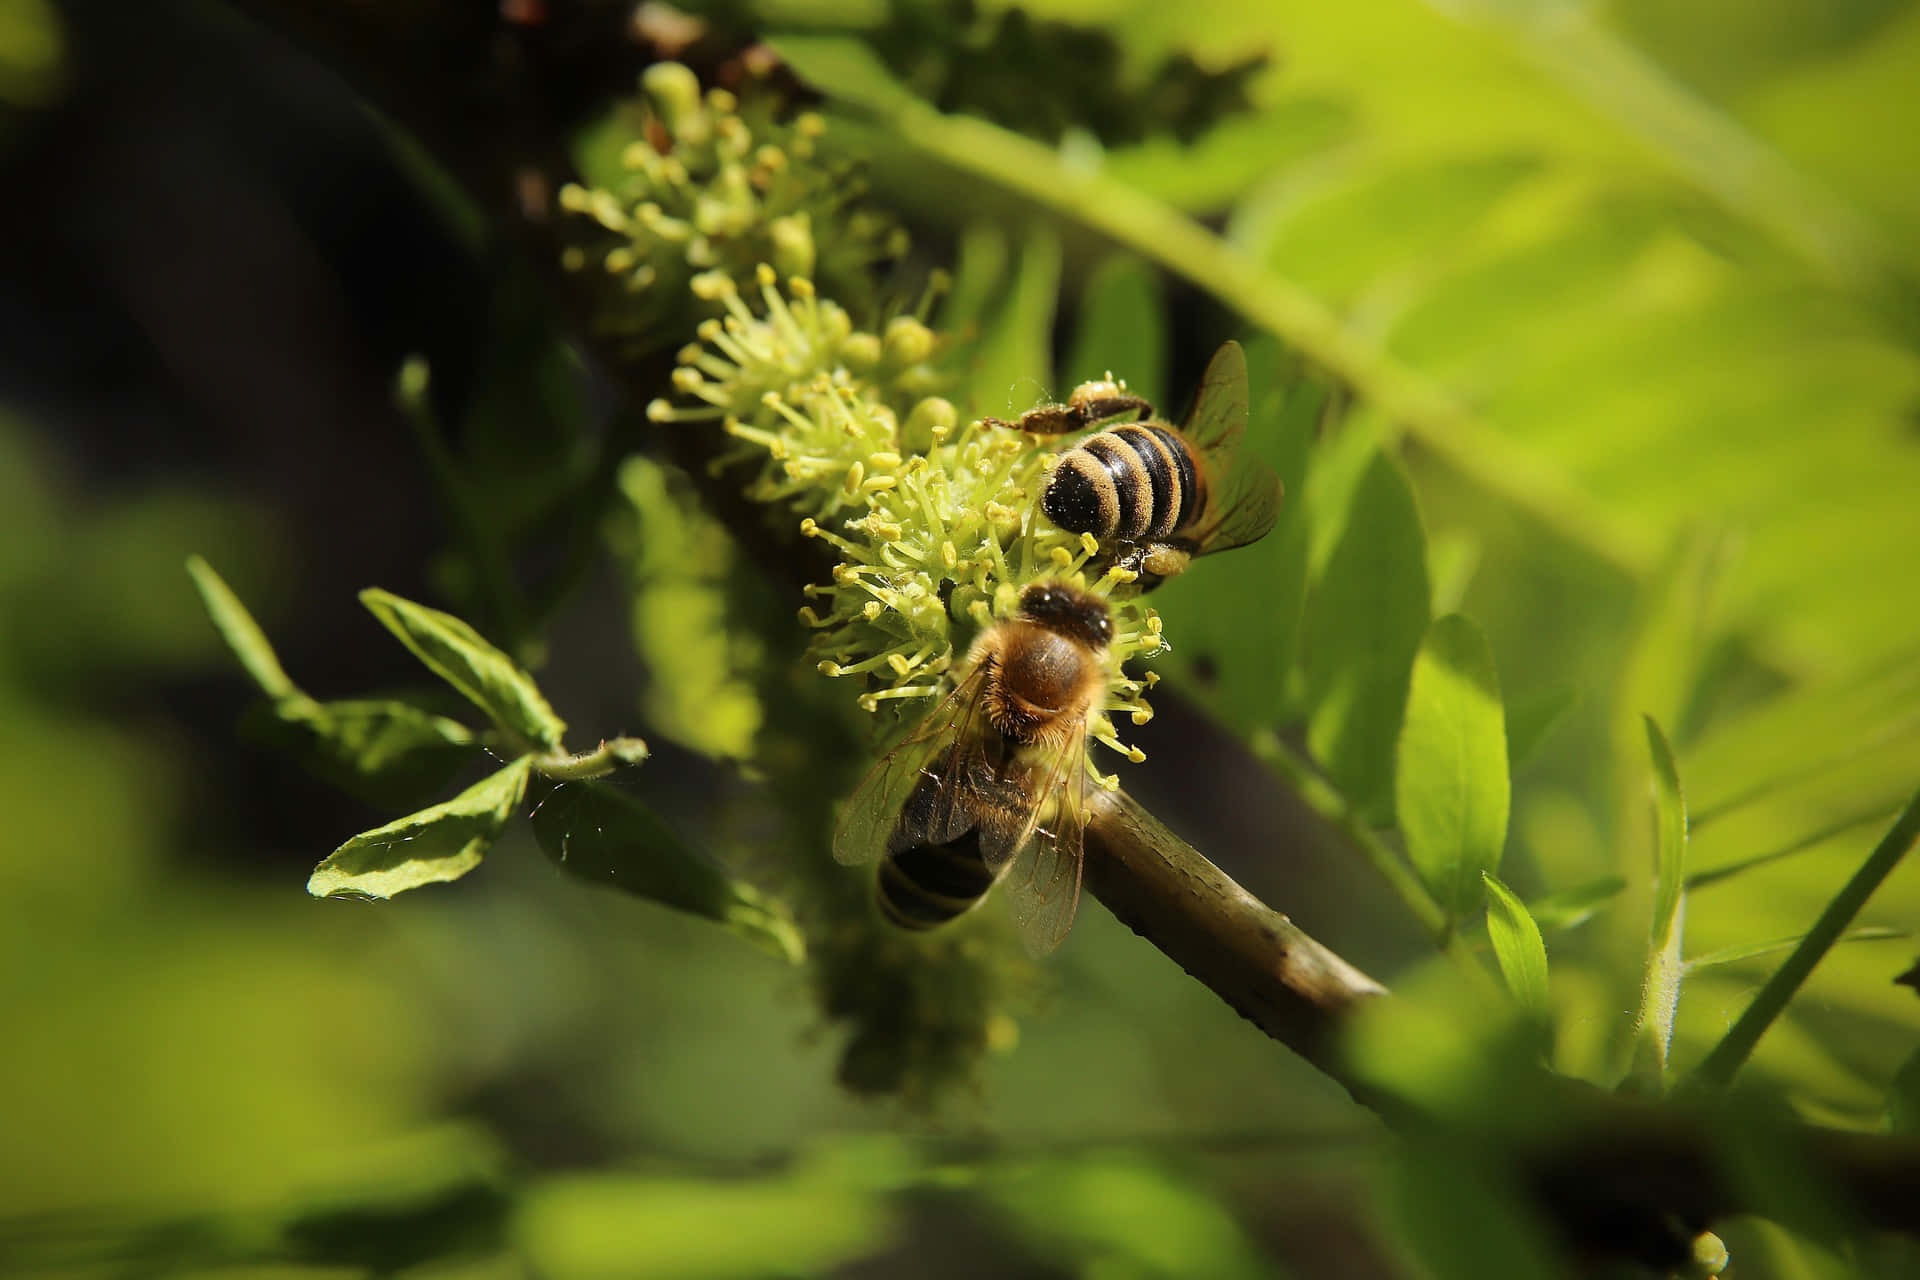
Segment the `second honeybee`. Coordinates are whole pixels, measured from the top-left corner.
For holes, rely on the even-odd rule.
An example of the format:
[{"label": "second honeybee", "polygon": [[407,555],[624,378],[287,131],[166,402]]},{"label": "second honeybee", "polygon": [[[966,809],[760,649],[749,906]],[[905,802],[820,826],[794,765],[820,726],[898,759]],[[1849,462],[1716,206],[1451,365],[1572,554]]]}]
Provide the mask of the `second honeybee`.
[{"label": "second honeybee", "polygon": [[1150,418],[1152,406],[1111,380],[1082,385],[1064,405],[1035,408],[1010,425],[1044,435],[1086,428],[1122,415],[1138,419],[1100,431],[1058,456],[1041,499],[1043,512],[1059,528],[1120,545],[1119,563],[1139,574],[1147,587],[1183,570],[1192,557],[1245,545],[1261,538],[1274,526],[1282,494],[1279,478],[1260,461],[1240,450],[1248,415],[1248,381],[1244,354],[1236,342],[1223,345],[1208,366],[1191,413],[1180,429]]}]

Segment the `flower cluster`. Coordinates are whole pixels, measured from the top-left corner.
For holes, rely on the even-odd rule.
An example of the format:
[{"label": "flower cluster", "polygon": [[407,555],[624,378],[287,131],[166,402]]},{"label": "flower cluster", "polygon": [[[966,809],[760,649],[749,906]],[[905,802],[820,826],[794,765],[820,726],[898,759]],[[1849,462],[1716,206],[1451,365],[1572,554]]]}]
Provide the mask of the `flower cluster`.
[{"label": "flower cluster", "polygon": [[950,688],[952,667],[973,633],[1014,612],[1024,588],[1043,580],[1064,580],[1108,598],[1114,620],[1107,699],[1089,731],[1094,738],[1137,761],[1141,753],[1119,742],[1109,714],[1121,711],[1140,724],[1152,714],[1144,696],[1154,677],[1133,678],[1124,664],[1164,648],[1159,617],[1141,599],[1126,569],[1096,571],[1101,547],[1092,537],[1055,529],[1040,512],[1038,502],[1052,454],[1030,435],[978,421],[963,422],[949,401],[925,392],[939,382],[929,362],[941,341],[915,317],[896,317],[882,335],[862,331],[804,278],[790,279],[783,293],[771,266],[756,270],[756,308],[723,273],[706,273],[695,286],[722,306],[724,315],[701,326],[701,341],[682,351],[674,382],[682,401],[656,400],[648,409],[653,421],[710,424],[740,441],[728,460],[750,464],[749,496],[796,511],[801,534],[831,543],[840,558],[829,582],[812,586],[800,617],[814,630],[812,650],[824,675],[862,677],[869,711],[893,699],[930,699]]},{"label": "flower cluster", "polygon": [[863,301],[871,290],[875,265],[905,252],[905,232],[893,218],[857,203],[865,188],[853,166],[816,153],[825,122],[808,112],[788,122],[775,119],[769,95],[749,91],[745,99],[721,88],[702,91],[692,70],[667,61],[651,66],[642,76],[643,103],[617,135],[618,168],[596,185],[568,184],[558,192],[559,209],[577,220],[561,265],[577,273],[599,269],[608,277],[611,295],[602,317],[605,329],[639,347],[657,346],[662,334],[684,333],[690,282],[701,272],[717,270],[742,279],[760,262],[772,262],[783,272],[824,281],[841,297]]}]

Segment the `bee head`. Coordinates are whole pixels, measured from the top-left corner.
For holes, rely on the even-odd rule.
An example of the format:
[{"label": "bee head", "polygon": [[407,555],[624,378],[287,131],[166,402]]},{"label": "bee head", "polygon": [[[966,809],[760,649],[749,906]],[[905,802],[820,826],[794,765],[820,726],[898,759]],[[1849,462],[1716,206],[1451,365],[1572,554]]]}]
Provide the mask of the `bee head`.
[{"label": "bee head", "polygon": [[1110,611],[1100,598],[1062,583],[1040,583],[1027,588],[1021,597],[1021,612],[1026,619],[1046,629],[1066,636],[1096,651],[1104,651],[1111,643],[1113,631]]}]

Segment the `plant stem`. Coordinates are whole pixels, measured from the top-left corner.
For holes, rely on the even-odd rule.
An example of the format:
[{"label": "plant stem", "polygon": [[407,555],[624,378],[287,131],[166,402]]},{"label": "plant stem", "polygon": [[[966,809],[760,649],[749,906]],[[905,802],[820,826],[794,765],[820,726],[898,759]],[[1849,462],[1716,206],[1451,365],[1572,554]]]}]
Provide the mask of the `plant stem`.
[{"label": "plant stem", "polygon": [[622,766],[637,765],[646,759],[649,753],[645,742],[638,738],[621,737],[603,741],[596,749],[571,755],[561,754],[536,755],[533,760],[534,768],[543,775],[558,781],[578,781],[599,778]]},{"label": "plant stem", "polygon": [[1845,932],[1863,906],[1920,836],[1920,792],[1916,792],[1887,834],[1826,908],[1792,954],[1782,963],[1730,1030],[1698,1065],[1682,1086],[1688,1092],[1711,1092],[1725,1088],[1750,1055],[1767,1028],[1776,1020],[1816,965]]}]

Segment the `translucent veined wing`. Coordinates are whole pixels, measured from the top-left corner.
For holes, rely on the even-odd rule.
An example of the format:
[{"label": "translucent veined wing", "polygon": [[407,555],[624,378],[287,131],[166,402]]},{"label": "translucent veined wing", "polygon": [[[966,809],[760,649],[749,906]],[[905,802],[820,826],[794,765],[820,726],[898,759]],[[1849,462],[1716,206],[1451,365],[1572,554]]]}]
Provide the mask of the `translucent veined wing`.
[{"label": "translucent veined wing", "polygon": [[1086,765],[1086,719],[1082,717],[1064,747],[1002,778],[1002,796],[1020,803],[1002,805],[981,828],[981,852],[990,867],[1007,866],[998,883],[1010,901],[1016,923],[1028,951],[1037,958],[1054,950],[1068,933],[1076,913],[1080,888],[1089,781]]},{"label": "translucent veined wing", "polygon": [[966,745],[972,738],[985,671],[977,667],[950,692],[918,727],[874,764],[847,800],[833,838],[835,860],[849,865],[871,862],[885,854],[911,800],[915,804],[909,825],[934,836],[930,843],[942,843],[960,833],[943,834],[963,819],[980,764]]},{"label": "translucent veined wing", "polygon": [[1260,459],[1246,454],[1241,448],[1249,415],[1249,386],[1244,351],[1236,341],[1224,343],[1207,366],[1193,409],[1181,431],[1201,455],[1207,473],[1208,491],[1204,517],[1175,540],[1190,545],[1196,555],[1226,550],[1260,540],[1276,523],[1283,490],[1278,476]]},{"label": "translucent veined wing", "polygon": [[1224,470],[1216,467],[1211,478],[1206,511],[1197,526],[1179,533],[1172,541],[1190,543],[1196,555],[1227,550],[1257,541],[1271,531],[1277,521],[1283,490],[1281,479],[1263,460],[1244,454],[1236,455]]},{"label": "translucent veined wing", "polygon": [[1249,383],[1244,351],[1238,343],[1230,340],[1222,345],[1209,362],[1196,395],[1193,407],[1180,430],[1203,455],[1230,455],[1236,451],[1247,424],[1249,409]]}]

